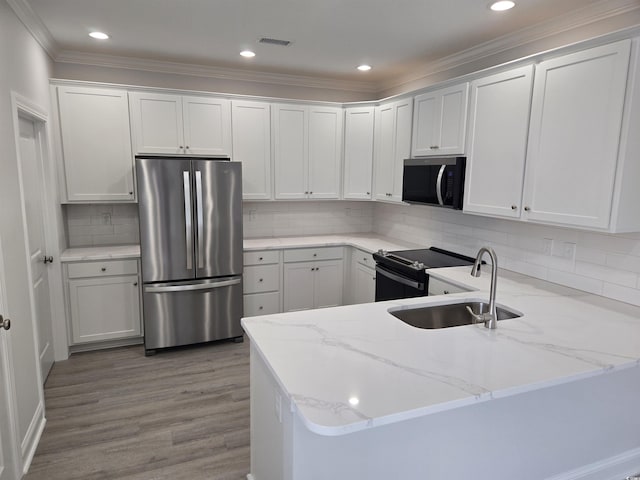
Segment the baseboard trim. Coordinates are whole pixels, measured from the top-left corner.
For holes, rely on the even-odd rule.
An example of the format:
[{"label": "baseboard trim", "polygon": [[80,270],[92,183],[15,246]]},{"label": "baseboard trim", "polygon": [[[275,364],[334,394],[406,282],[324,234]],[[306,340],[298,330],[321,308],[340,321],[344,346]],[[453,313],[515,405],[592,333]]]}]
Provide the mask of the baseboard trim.
[{"label": "baseboard trim", "polygon": [[632,475],[640,471],[640,448],[637,448],[582,467],[545,479],[548,480],[624,480],[625,476]]},{"label": "baseboard trim", "polygon": [[254,476],[250,473],[249,474],[248,473],[246,477],[247,479],[248,480],[255,480]]},{"label": "baseboard trim", "polygon": [[46,424],[46,419],[44,416],[44,408],[41,402],[34,417],[34,420],[30,426],[27,434],[22,444],[22,467],[23,475],[27,473],[29,469],[37,448]]}]

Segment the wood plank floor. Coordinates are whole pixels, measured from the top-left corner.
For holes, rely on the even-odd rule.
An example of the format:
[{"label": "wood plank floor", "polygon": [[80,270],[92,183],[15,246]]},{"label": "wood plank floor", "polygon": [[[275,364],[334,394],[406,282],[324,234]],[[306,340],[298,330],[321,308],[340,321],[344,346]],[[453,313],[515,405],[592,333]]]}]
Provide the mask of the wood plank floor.
[{"label": "wood plank floor", "polygon": [[162,352],[146,358],[142,346],[137,346],[75,354],[67,361],[55,363],[45,386],[45,400],[47,424],[30,469],[24,480],[84,480],[111,479],[134,480],[244,480],[249,470],[249,346],[247,341],[241,344],[220,343]]}]

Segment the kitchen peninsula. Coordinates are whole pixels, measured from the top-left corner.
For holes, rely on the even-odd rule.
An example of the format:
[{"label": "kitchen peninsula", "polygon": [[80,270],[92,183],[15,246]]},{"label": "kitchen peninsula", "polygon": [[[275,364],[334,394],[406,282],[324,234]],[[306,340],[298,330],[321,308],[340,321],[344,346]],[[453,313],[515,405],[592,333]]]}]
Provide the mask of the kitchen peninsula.
[{"label": "kitchen peninsula", "polygon": [[256,480],[358,479],[426,479],[479,478],[532,480],[549,479],[616,479],[640,471],[640,308],[502,270],[498,277],[497,303],[523,314],[520,318],[500,321],[496,331],[473,325],[434,330],[415,329],[389,314],[387,310],[418,305],[450,303],[456,299],[488,299],[489,274],[472,279],[468,267],[454,267],[429,271],[431,276],[470,290],[464,293],[242,319],[251,343],[251,479]]}]

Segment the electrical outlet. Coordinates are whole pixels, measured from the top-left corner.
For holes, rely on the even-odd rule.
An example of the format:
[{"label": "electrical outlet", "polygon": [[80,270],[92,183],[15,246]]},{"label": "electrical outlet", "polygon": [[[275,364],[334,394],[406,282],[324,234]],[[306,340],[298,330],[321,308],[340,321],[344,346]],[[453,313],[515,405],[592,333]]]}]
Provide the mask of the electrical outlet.
[{"label": "electrical outlet", "polygon": [[576,244],[571,242],[563,242],[562,247],[562,258],[573,260],[575,259],[576,248]]},{"label": "electrical outlet", "polygon": [[554,245],[554,241],[553,239],[545,238],[543,241],[543,254],[547,256],[551,256],[553,251]]},{"label": "electrical outlet", "polygon": [[111,224],[111,214],[109,213],[102,213],[101,216],[101,221],[103,225],[107,225]]},{"label": "electrical outlet", "polygon": [[256,210],[252,210],[254,209],[250,210],[249,211],[249,219],[252,221],[256,219]]}]

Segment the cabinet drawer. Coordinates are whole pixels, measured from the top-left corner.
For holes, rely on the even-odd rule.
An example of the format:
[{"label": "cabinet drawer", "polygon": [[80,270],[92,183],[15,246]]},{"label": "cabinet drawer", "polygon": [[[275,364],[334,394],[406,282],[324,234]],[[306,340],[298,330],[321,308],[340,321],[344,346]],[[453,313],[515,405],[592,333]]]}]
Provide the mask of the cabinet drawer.
[{"label": "cabinet drawer", "polygon": [[246,317],[271,314],[280,312],[280,296],[279,292],[273,292],[269,293],[262,293],[258,294],[244,295],[244,316]]},{"label": "cabinet drawer", "polygon": [[279,278],[280,276],[280,267],[277,265],[265,265],[249,266],[244,268],[244,294],[274,291],[278,291],[280,286]]},{"label": "cabinet drawer", "polygon": [[279,263],[280,257],[280,250],[268,250],[266,251],[254,251],[244,252],[244,266],[251,265],[272,264]]},{"label": "cabinet drawer", "polygon": [[78,278],[95,277],[137,274],[138,272],[137,260],[110,260],[108,261],[85,262],[79,263],[71,263],[67,266],[68,272],[68,278]]},{"label": "cabinet drawer", "polygon": [[320,248],[312,248],[296,249],[284,250],[284,262],[290,262],[313,261],[318,260],[341,259],[343,258],[343,247],[324,247]]},{"label": "cabinet drawer", "polygon": [[362,250],[357,249],[354,253],[356,261],[360,264],[366,266],[370,268],[375,268],[375,262],[373,258],[371,253],[366,252]]},{"label": "cabinet drawer", "polygon": [[458,293],[470,291],[470,290],[458,286],[429,276],[428,295],[438,295]]}]

